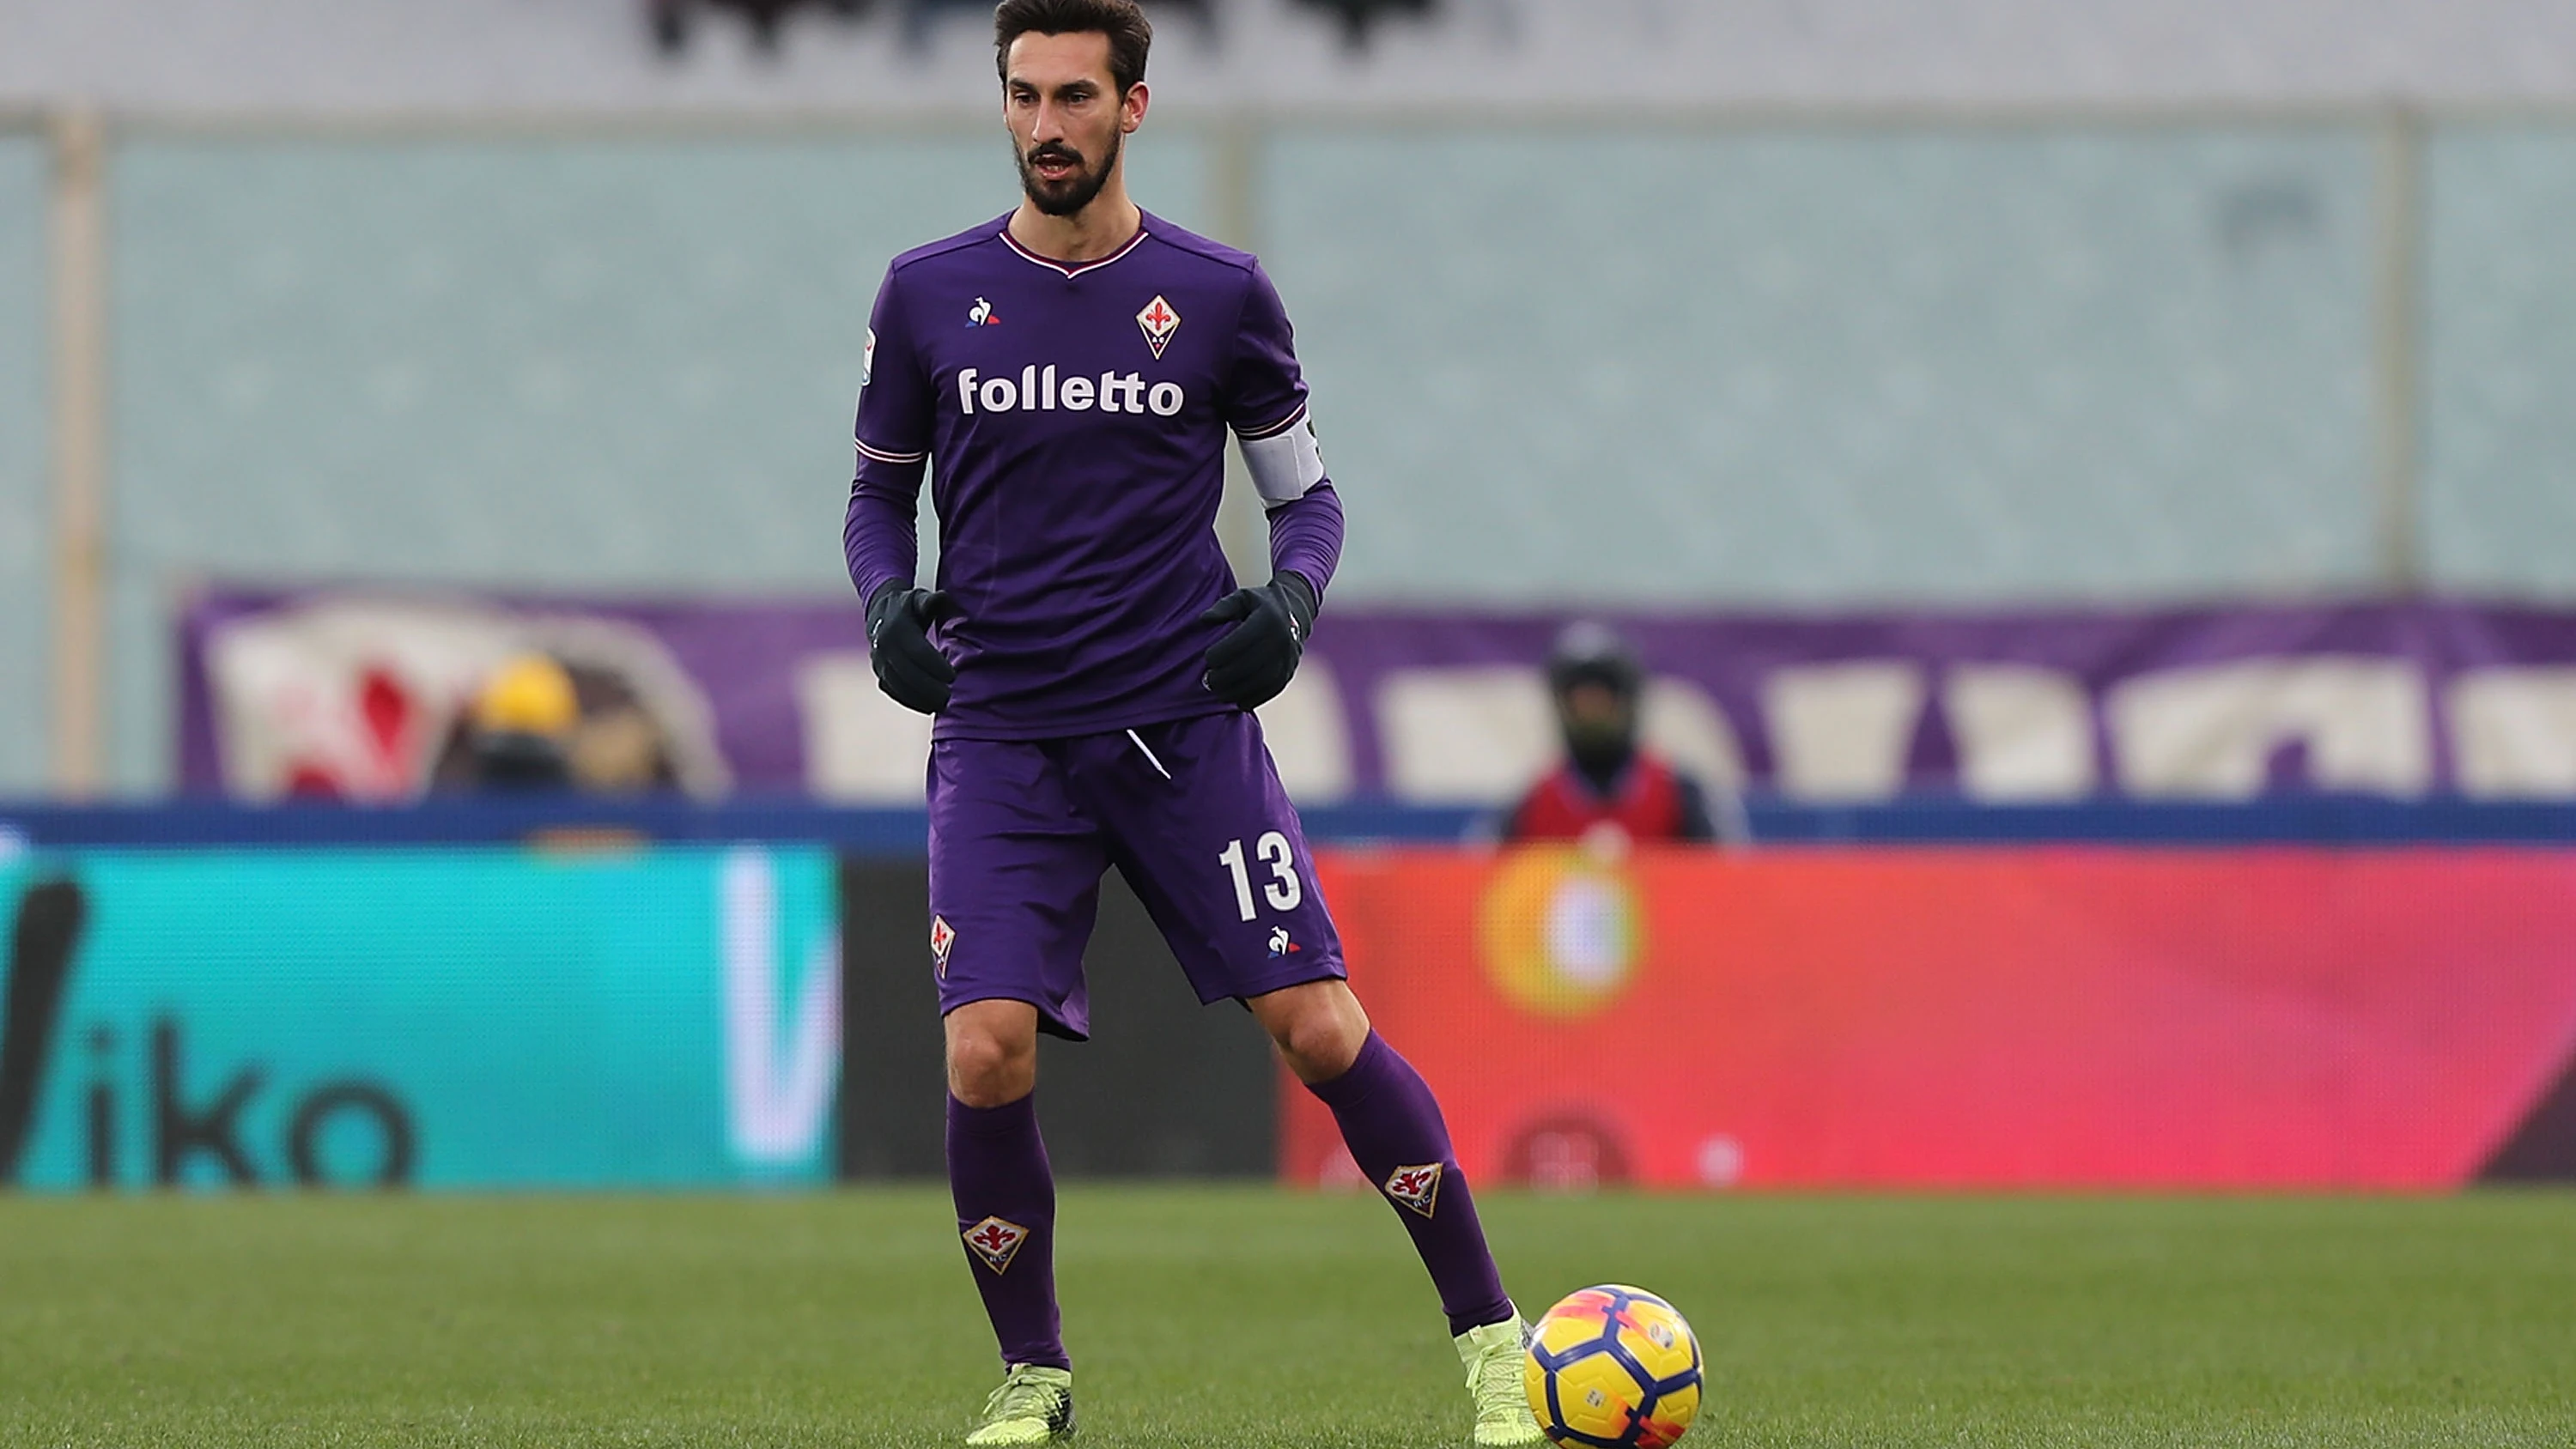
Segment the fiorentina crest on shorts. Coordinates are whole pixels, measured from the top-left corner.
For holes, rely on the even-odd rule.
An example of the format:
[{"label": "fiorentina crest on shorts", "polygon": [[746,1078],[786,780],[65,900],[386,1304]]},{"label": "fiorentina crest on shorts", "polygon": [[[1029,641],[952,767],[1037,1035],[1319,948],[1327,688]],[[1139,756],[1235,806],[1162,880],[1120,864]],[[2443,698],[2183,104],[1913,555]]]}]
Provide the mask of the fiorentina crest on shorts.
[{"label": "fiorentina crest on shorts", "polygon": [[934,916],[930,931],[930,947],[934,958],[935,974],[944,979],[944,972],[957,934],[942,916]]},{"label": "fiorentina crest on shorts", "polygon": [[1427,1218],[1433,1217],[1443,1168],[1441,1163],[1399,1167],[1388,1177],[1383,1186],[1387,1195],[1401,1205]]},{"label": "fiorentina crest on shorts", "polygon": [[1158,294],[1136,317],[1156,361],[1161,359],[1169,342],[1181,324],[1180,314],[1170,306],[1164,297]]},{"label": "fiorentina crest on shorts", "polygon": [[989,1216],[962,1233],[965,1244],[997,1275],[1005,1272],[1016,1253],[1028,1238],[1028,1229],[993,1216]]}]

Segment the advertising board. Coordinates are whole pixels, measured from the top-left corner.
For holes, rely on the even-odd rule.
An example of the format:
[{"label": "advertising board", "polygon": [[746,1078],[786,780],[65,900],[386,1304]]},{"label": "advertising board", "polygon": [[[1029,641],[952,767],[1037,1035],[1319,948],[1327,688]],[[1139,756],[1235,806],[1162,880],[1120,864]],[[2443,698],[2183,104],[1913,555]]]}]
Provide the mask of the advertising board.
[{"label": "advertising board", "polygon": [[[2576,1176],[2576,854],[2518,849],[2132,851],[2065,846],[2023,849],[1652,851],[1606,860],[1571,851],[1331,853],[1318,864],[1373,1020],[1436,1088],[1470,1176],[1571,1188],[1620,1182],[1667,1187],[2445,1189],[2483,1178]],[[1304,1092],[1282,1090],[1282,1172],[1293,1183],[1345,1182],[1355,1174],[1327,1116]]]},{"label": "advertising board", "polygon": [[823,849],[743,846],[563,854],[526,849],[104,851],[22,857],[0,867],[0,907],[12,924],[5,991],[0,991],[0,1182],[26,1187],[698,1187],[822,1182],[830,1177],[840,1024],[835,862]]},{"label": "advertising board", "polygon": [[[1041,1037],[1038,1102],[1050,1162],[1060,1177],[1263,1178],[1275,1171],[1277,1106],[1269,1037],[1248,1013],[1228,1003],[1203,1008],[1142,903],[1114,870],[1104,878],[1084,962],[1092,1006],[1093,1039],[1080,1043]],[[843,863],[845,1078],[838,1168],[846,1180],[937,1179],[944,1175],[944,1069],[923,860],[857,857]]]}]

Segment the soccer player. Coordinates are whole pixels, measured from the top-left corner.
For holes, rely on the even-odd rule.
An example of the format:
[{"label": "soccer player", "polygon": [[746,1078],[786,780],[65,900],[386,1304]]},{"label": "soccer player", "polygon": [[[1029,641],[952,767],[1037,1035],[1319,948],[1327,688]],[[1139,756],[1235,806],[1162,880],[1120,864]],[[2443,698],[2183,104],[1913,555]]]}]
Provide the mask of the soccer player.
[{"label": "soccer player", "polygon": [[[1146,119],[1149,27],[1133,0],[1004,0],[995,13],[1003,109],[1024,196],[1011,214],[896,258],[876,300],[865,349],[845,547],[882,688],[901,704],[937,716],[929,772],[931,953],[945,1023],[948,1169],[963,1247],[1007,1367],[968,1444],[1037,1445],[1071,1437],[1075,1405],[1053,1281],[1055,1194],[1034,1104],[1038,1033],[1083,1040],[1089,1019],[1081,962],[1104,869],[1115,864],[1147,907],[1203,1001],[1242,1000],[1269,1032],[1290,1069],[1332,1110],[1353,1156],[1407,1227],[1441,1297],[1475,1403],[1475,1443],[1526,1446],[1542,1439],[1519,1389],[1523,1323],[1502,1287],[1435,1099],[1354,998],[1301,829],[1250,712],[1288,684],[1339,555],[1343,514],[1319,456],[1283,305],[1255,259],[1140,211],[1126,191],[1121,145]],[[1214,534],[1229,429],[1268,508],[1273,577],[1238,589]],[[943,546],[937,589],[916,587],[915,500],[929,460]]]}]

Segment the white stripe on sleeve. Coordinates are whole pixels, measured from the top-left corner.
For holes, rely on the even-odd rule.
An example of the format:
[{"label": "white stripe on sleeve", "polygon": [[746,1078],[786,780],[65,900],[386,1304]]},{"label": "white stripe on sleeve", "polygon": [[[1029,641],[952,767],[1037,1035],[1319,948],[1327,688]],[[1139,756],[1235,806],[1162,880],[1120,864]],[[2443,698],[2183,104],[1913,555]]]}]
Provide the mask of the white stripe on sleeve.
[{"label": "white stripe on sleeve", "polygon": [[926,461],[926,452],[898,453],[874,448],[861,440],[856,443],[858,453],[865,458],[890,465],[905,465]]}]

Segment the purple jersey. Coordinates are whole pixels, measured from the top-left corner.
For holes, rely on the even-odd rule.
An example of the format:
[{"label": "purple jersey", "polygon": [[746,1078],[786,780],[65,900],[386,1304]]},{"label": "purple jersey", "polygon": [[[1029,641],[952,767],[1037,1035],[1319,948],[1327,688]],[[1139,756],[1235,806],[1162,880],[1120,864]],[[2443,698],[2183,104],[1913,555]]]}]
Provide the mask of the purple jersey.
[{"label": "purple jersey", "polygon": [[1100,261],[1066,265],[1031,254],[1007,234],[1008,216],[896,258],[871,314],[856,427],[858,461],[844,543],[861,599],[914,574],[916,502],[926,461],[943,538],[938,582],[959,610],[932,635],[959,673],[936,733],[950,738],[1037,739],[1099,732],[1231,710],[1201,687],[1204,651],[1230,627],[1197,619],[1236,585],[1215,535],[1227,431],[1236,432],[1272,517],[1274,563],[1301,572],[1321,595],[1339,551],[1340,516],[1306,419],[1306,394],[1282,303],[1254,258],[1148,216],[1127,246]]}]

